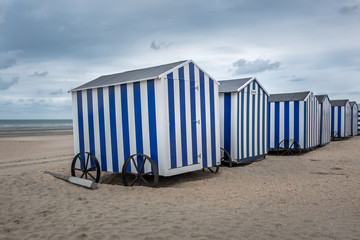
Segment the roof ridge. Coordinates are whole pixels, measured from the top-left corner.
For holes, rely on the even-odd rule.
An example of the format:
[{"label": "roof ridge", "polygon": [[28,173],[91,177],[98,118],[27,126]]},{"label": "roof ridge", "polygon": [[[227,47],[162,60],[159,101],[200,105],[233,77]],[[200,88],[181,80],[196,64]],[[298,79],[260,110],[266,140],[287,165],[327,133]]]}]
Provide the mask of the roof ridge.
[{"label": "roof ridge", "polygon": [[246,80],[246,79],[249,80],[253,78],[254,77],[245,77],[247,78],[242,78],[230,79],[216,80],[219,82],[233,81]]},{"label": "roof ridge", "polygon": [[240,89],[247,83],[253,79],[256,79],[253,77],[248,77],[250,78],[234,79],[228,80],[224,80],[218,81],[219,83],[219,93],[232,92],[236,92]]},{"label": "roof ridge", "polygon": [[284,93],[280,93],[270,94],[273,95],[278,95],[293,94],[305,93],[309,93],[312,91],[303,91],[301,92],[294,92]]},{"label": "roof ridge", "polygon": [[149,79],[154,79],[182,64],[188,62],[189,60],[180,61],[148,67],[137,69],[130,70],[113,74],[103,75],[93,80],[79,86],[69,91],[75,91],[95,88],[120,84],[138,81],[141,81]]},{"label": "roof ridge", "polygon": [[296,92],[284,93],[270,94],[269,98],[269,102],[279,102],[296,101],[302,101],[306,99],[307,97],[311,92],[312,91],[304,91],[302,92]]},{"label": "roof ridge", "polygon": [[128,73],[138,71],[139,71],[147,69],[152,69],[164,66],[171,65],[175,64],[176,63],[180,64],[185,62],[189,60],[183,60],[181,61],[180,61],[164,64],[148,67],[141,68],[129,70],[113,74],[105,75],[103,76],[117,75],[115,74]]},{"label": "roof ridge", "polygon": [[334,106],[342,106],[346,105],[346,102],[350,102],[349,103],[351,102],[347,99],[336,99],[334,100],[330,100],[331,105]]}]

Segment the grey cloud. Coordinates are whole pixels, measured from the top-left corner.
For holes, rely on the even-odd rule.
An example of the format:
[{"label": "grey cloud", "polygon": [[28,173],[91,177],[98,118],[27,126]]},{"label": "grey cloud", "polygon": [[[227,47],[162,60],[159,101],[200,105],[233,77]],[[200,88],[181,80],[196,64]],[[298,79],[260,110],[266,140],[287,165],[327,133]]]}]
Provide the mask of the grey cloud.
[{"label": "grey cloud", "polygon": [[155,50],[159,50],[167,47],[171,45],[171,43],[167,43],[163,41],[160,40],[156,40],[156,39],[152,41],[150,47],[151,48]]},{"label": "grey cloud", "polygon": [[21,50],[14,50],[12,51],[4,52],[0,53],[0,69],[5,69],[9,68],[13,66],[17,63],[18,57],[24,52]]},{"label": "grey cloud", "polygon": [[[75,2],[59,1],[45,1],[36,0],[32,1],[16,1],[13,7],[9,9],[8,14],[12,21],[7,21],[2,24],[0,43],[0,49],[12,49],[21,47],[26,53],[26,58],[39,59],[47,59],[74,58],[87,59],[105,57],[109,58],[129,55],[138,49],[138,39],[143,39],[154,33],[176,32],[179,27],[185,29],[190,19],[185,22],[185,17],[180,19],[178,15],[165,10],[169,8],[175,8],[179,5],[182,9],[194,3],[170,2],[162,0],[153,2],[145,1],[127,2],[125,8],[122,1],[111,0],[104,3],[81,0]],[[153,12],[162,12],[162,17],[154,17]],[[187,14],[195,15],[193,11]],[[141,19],[135,16],[142,16]]]},{"label": "grey cloud", "polygon": [[[235,0],[219,1],[214,0],[203,2],[205,1],[168,1],[164,0],[150,1],[143,0],[135,1],[127,1],[125,7],[123,1],[111,0],[105,2],[80,0],[76,1],[47,1],[35,0],[31,1],[16,1],[8,11],[8,17],[12,16],[10,21],[6,21],[1,30],[3,36],[0,40],[0,46],[6,49],[20,48],[24,50],[27,58],[51,59],[74,58],[90,59],[96,57],[115,57],[131,55],[139,49],[139,44],[144,44],[138,39],[145,39],[145,44],[150,44],[150,49],[157,50],[167,46],[154,40],[155,36],[162,36],[188,39],[194,41],[202,36],[201,40],[206,44],[205,36],[212,36],[209,40],[215,38],[245,38],[250,35],[261,36],[267,44],[272,42],[266,36],[282,36],[269,26],[269,25],[284,32],[279,23],[292,19],[303,18],[302,13],[313,17],[313,12],[317,12],[324,8],[322,2],[306,1],[288,1],[278,0],[268,1],[264,0],[242,1]],[[225,29],[231,30],[231,35],[223,34]],[[258,32],[251,29],[259,29],[259,25],[262,31]],[[267,19],[266,23],[262,19]]]},{"label": "grey cloud", "polygon": [[360,69],[360,49],[358,48],[354,48],[343,46],[342,46],[337,49],[330,49],[318,54],[312,58],[312,66],[308,66],[311,68],[318,69],[327,69],[343,67],[347,68],[351,68],[355,71],[359,71]]},{"label": "grey cloud", "polygon": [[355,95],[359,96],[360,95],[360,91],[354,91],[350,92],[347,92],[347,94],[351,95]]},{"label": "grey cloud", "polygon": [[24,114],[30,118],[71,118],[72,114],[72,109],[71,98],[64,100],[57,98],[22,98],[18,99],[10,98],[4,98],[0,96],[0,110],[1,116],[6,116],[4,117],[11,118],[18,117],[20,112]]},{"label": "grey cloud", "polygon": [[[0,53],[21,48],[26,54],[19,59],[16,68],[0,70],[3,81],[10,81],[14,75],[13,70],[20,76],[19,84],[14,86],[8,91],[0,91],[0,98],[10,94],[14,98],[29,98],[45,96],[53,98],[66,98],[67,93],[61,94],[60,89],[67,90],[77,86],[86,79],[103,74],[174,61],[185,58],[191,58],[215,77],[230,76],[236,72],[249,74],[260,71],[259,77],[264,77],[264,85],[268,84],[275,91],[287,92],[303,87],[313,79],[326,79],[326,86],[317,87],[329,91],[333,89],[338,90],[339,78],[347,82],[356,79],[360,70],[358,22],[354,17],[359,17],[359,2],[352,1],[342,2],[331,0],[310,1],[260,0],[232,0],[220,1],[214,0],[204,1],[198,0],[170,1],[162,0],[150,1],[142,0],[125,2],[116,0],[100,1],[79,0],[75,1],[54,0],[50,1],[37,0],[23,1],[0,0],[0,30]],[[288,75],[280,80],[285,84],[272,87],[271,79],[278,79],[278,75]],[[30,74],[41,75],[45,70],[52,71],[46,77],[29,77]],[[1,5],[6,1],[11,2],[5,10]],[[315,87],[325,80],[310,83]],[[226,45],[227,49],[212,49]],[[32,81],[20,81],[27,76]],[[307,81],[300,81],[303,76],[308,77]],[[37,111],[44,111],[45,107],[41,106]],[[166,48],[168,42],[174,43]],[[31,104],[25,110],[31,110]],[[238,59],[243,60],[233,65]],[[12,62],[6,64],[1,61],[6,67]],[[352,84],[354,90],[359,90]],[[50,75],[54,78],[46,79]],[[23,113],[18,110],[19,116]],[[260,60],[254,61],[258,56]]]},{"label": "grey cloud", "polygon": [[0,24],[4,22],[5,20],[6,15],[8,7],[9,7],[10,1],[11,0],[1,0],[0,3]]},{"label": "grey cloud", "polygon": [[277,61],[275,62],[270,62],[270,60],[265,60],[258,58],[257,60],[251,61],[244,59],[240,59],[237,61],[233,63],[234,71],[235,74],[245,74],[243,73],[250,74],[257,73],[261,72],[274,70],[278,69],[281,64],[281,63]]},{"label": "grey cloud", "polygon": [[358,96],[360,95],[360,91],[354,90],[355,91],[338,90],[336,91],[328,91],[327,94],[329,95],[330,99],[349,99],[351,101],[357,101],[357,103],[360,103]]},{"label": "grey cloud", "polygon": [[[8,14],[12,21],[6,21],[1,30],[3,37],[0,41],[0,46],[5,49],[22,48],[26,53],[26,57],[42,59],[49,58],[78,58],[87,59],[97,57],[116,57],[129,55],[138,50],[139,39],[145,39],[148,45],[154,38],[153,36],[168,35],[176,38],[180,36],[184,38],[209,35],[211,30],[211,35],[215,34],[217,30],[222,30],[225,26],[230,27],[235,23],[237,28],[241,28],[240,23],[248,27],[250,22],[246,18],[255,14],[243,16],[243,14],[229,14],[238,1],[231,0],[227,1],[207,1],[205,5],[203,1],[168,1],[164,0],[150,1],[143,0],[137,1],[127,1],[125,7],[123,1],[111,0],[104,2],[80,0],[76,1],[46,1],[35,0],[31,1],[16,1],[13,7],[9,9]],[[169,45],[170,43],[160,44],[154,41],[151,49],[160,49]],[[260,21],[258,16],[250,21]],[[162,12],[159,16],[153,12]],[[169,9],[176,9],[176,11],[169,11]],[[244,17],[248,21],[242,21]]]},{"label": "grey cloud", "polygon": [[18,83],[19,77],[15,77],[10,81],[3,81],[0,77],[0,91],[1,89],[3,91],[8,89],[12,86]]},{"label": "grey cloud", "polygon": [[47,71],[41,72],[36,72],[38,71],[34,72],[35,73],[29,76],[41,77],[44,77],[48,75],[48,72]]},{"label": "grey cloud", "polygon": [[347,15],[345,14],[351,14],[355,13],[359,11],[360,7],[359,5],[355,5],[351,6],[345,6],[339,9],[339,13]]},{"label": "grey cloud", "polygon": [[287,81],[292,82],[302,82],[307,80],[307,78],[302,78],[293,76],[292,78]]},{"label": "grey cloud", "polygon": [[55,96],[59,95],[63,95],[65,93],[64,90],[60,89],[58,89],[58,90],[50,92],[50,95]]}]

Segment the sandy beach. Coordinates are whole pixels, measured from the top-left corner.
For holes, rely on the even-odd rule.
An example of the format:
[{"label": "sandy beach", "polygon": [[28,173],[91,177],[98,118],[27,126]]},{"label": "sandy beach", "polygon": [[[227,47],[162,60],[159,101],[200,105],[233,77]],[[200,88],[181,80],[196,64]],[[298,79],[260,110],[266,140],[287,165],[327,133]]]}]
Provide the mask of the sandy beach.
[{"label": "sandy beach", "polygon": [[257,239],[360,239],[360,136],[343,141],[332,142],[326,146],[299,156],[281,156],[269,155],[265,160],[248,165],[230,168],[221,166],[219,173],[215,175],[207,171],[199,171],[167,178],[160,178],[159,188],[155,189],[144,187],[122,187],[120,174],[103,174],[97,190],[90,190],[65,182],[42,173],[46,170],[69,175],[73,151],[72,135],[53,135],[49,136],[6,137],[0,138],[0,239]]}]

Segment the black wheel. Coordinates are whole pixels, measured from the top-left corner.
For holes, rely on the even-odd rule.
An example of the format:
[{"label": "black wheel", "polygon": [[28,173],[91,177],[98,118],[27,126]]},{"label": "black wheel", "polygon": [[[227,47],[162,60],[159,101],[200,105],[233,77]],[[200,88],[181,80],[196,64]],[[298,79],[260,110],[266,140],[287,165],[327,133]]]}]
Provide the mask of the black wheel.
[{"label": "black wheel", "polygon": [[[219,166],[214,166],[212,167],[207,167],[208,170],[212,173],[216,174],[219,170]],[[204,167],[202,170],[205,171]]]},{"label": "black wheel", "polygon": [[[154,161],[148,156],[144,154],[134,154],[127,158],[123,166],[122,171],[122,178],[124,186],[132,186],[137,184],[141,185],[142,181],[146,186],[151,187],[157,187],[158,183],[159,175],[158,169]],[[132,168],[136,170],[135,173],[131,171]]]},{"label": "black wheel", "polygon": [[227,165],[231,168],[233,164],[232,159],[230,155],[224,148],[220,148],[221,150],[221,156],[224,156],[222,157],[221,158],[221,163],[225,165]]},{"label": "black wheel", "polygon": [[71,166],[71,174],[74,178],[75,177],[83,178],[95,181],[97,183],[98,183],[100,179],[101,171],[99,163],[95,156],[91,153],[87,152],[81,152],[76,155],[73,159]]},{"label": "black wheel", "polygon": [[301,147],[299,143],[296,140],[292,139],[283,139],[279,144],[277,150],[277,154],[280,155],[293,155],[299,153],[301,153]]},{"label": "black wheel", "polygon": [[216,174],[219,170],[219,166],[215,166],[213,167],[208,167],[208,170],[213,173]]},{"label": "black wheel", "polygon": [[341,138],[340,133],[336,132],[338,131],[334,131],[330,134],[332,135],[331,140],[334,141],[342,139]]}]

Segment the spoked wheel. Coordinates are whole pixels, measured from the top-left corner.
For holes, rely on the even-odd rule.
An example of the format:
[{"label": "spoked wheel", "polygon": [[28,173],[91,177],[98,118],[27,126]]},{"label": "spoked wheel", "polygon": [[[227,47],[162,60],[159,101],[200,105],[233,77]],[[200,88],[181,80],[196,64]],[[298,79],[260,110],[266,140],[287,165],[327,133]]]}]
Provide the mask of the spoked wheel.
[{"label": "spoked wheel", "polygon": [[280,155],[292,155],[296,154],[301,153],[301,147],[299,143],[296,140],[292,139],[283,139],[279,144],[277,150],[277,154]]},{"label": "spoked wheel", "polygon": [[[207,167],[208,170],[212,173],[216,174],[219,170],[219,166],[214,166],[212,167]],[[204,171],[205,169],[206,168],[201,169]]]},{"label": "spoked wheel", "polygon": [[341,139],[339,138],[341,138],[339,133],[335,131],[331,133],[333,134],[332,135],[331,139],[332,141],[339,140]]},{"label": "spoked wheel", "polygon": [[219,171],[219,166],[215,166],[213,167],[208,167],[207,169],[211,172],[215,174]]},{"label": "spoked wheel", "polygon": [[95,156],[91,153],[87,152],[81,152],[76,155],[73,159],[71,166],[71,174],[74,178],[75,177],[83,178],[95,181],[97,183],[99,182],[101,173],[99,163]]},{"label": "spoked wheel", "polygon": [[224,148],[220,148],[221,150],[221,163],[225,163],[227,165],[231,168],[233,163],[232,160],[231,156],[230,155]]},{"label": "spoked wheel", "polygon": [[[158,183],[159,175],[158,169],[154,161],[148,156],[144,154],[134,154],[127,158],[123,166],[122,171],[122,178],[124,186],[133,186],[136,184],[140,185],[143,183],[149,187],[157,187]],[[133,171],[130,170],[133,169]]]}]

